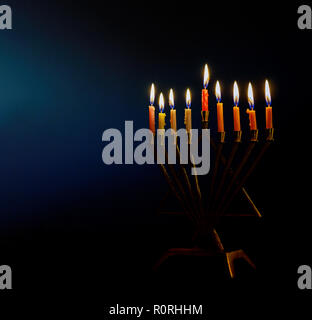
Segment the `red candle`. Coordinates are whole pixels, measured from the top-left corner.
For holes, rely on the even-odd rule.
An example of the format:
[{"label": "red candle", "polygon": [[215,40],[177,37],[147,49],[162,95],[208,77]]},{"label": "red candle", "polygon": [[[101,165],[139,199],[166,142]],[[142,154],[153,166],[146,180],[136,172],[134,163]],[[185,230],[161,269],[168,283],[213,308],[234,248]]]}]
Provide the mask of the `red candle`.
[{"label": "red candle", "polygon": [[204,84],[204,89],[202,89],[202,111],[208,111],[208,92],[207,88],[209,81],[209,72],[207,64],[205,66],[204,75],[204,79],[203,86]]},{"label": "red candle", "polygon": [[266,110],[266,129],[272,129],[273,127],[272,115],[271,98],[270,90],[268,81],[266,79],[265,86],[265,97],[267,105]]},{"label": "red candle", "polygon": [[155,91],[154,84],[152,84],[150,94],[150,98],[149,115],[149,128],[153,133],[155,136],[155,109],[154,105],[155,95]]}]

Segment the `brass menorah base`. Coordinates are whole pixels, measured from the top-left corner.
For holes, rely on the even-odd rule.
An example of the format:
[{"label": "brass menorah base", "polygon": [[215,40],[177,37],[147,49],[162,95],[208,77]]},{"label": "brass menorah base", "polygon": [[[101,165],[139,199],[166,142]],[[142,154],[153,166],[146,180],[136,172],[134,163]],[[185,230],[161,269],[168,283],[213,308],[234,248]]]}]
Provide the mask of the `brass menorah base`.
[{"label": "brass menorah base", "polygon": [[235,273],[234,262],[239,259],[244,259],[252,268],[256,269],[256,266],[242,249],[231,251],[215,252],[205,249],[196,247],[192,248],[172,248],[167,251],[160,259],[154,267],[155,272],[169,257],[177,256],[181,256],[204,257],[213,257],[219,255],[225,255],[226,264],[230,277],[233,278],[235,277]]},{"label": "brass menorah base", "polygon": [[231,279],[235,277],[235,261],[241,259],[245,260],[253,269],[257,269],[255,265],[244,251],[241,249],[230,251],[225,250],[221,240],[216,230],[212,229],[206,231],[209,226],[207,225],[207,221],[205,221],[199,225],[199,228],[194,236],[194,241],[195,245],[191,248],[172,248],[166,251],[154,266],[154,271],[156,271],[171,257],[183,256],[194,257],[214,257],[223,256],[226,268]]},{"label": "brass menorah base", "polygon": [[[165,165],[160,166],[172,193],[179,202],[184,214],[189,217],[195,227],[195,245],[191,248],[174,248],[167,250],[154,267],[156,271],[169,257],[176,256],[210,257],[223,255],[231,278],[235,278],[234,262],[239,259],[245,260],[251,267],[255,269],[255,265],[242,249],[231,251],[226,251],[215,229],[221,216],[225,216],[228,208],[237,194],[241,191],[244,196],[257,216],[262,217],[260,212],[247,192],[244,186],[248,178],[254,170],[260,160],[267,149],[271,144],[273,140],[273,129],[267,129],[265,141],[251,163],[249,165],[249,160],[250,156],[255,154],[255,146],[258,145],[258,130],[252,130],[245,150],[240,157],[235,168],[232,161],[239,156],[238,148],[241,143],[241,132],[234,132],[233,142],[230,146],[230,151],[228,157],[224,155],[223,151],[225,143],[225,133],[220,134],[216,144],[211,137],[210,142],[215,152],[215,161],[211,176],[210,187],[208,191],[208,197],[204,197],[200,185],[199,180],[197,176],[189,177],[187,171],[188,167],[181,164],[177,166],[178,171],[182,171],[182,179],[177,175],[176,168],[172,165],[168,165],[170,175],[168,172]],[[208,114],[204,113],[202,127],[208,128]],[[191,180],[194,180],[194,193],[191,185]],[[220,179],[217,178],[219,172]],[[176,151],[179,153],[178,146]]]}]

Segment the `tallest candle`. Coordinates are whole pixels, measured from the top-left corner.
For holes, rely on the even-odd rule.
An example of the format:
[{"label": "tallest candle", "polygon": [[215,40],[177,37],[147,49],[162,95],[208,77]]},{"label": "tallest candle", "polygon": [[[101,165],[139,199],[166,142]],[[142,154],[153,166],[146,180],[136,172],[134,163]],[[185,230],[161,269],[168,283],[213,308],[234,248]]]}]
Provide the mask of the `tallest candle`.
[{"label": "tallest candle", "polygon": [[203,84],[204,88],[202,90],[202,111],[208,111],[208,91],[207,89],[209,81],[209,72],[207,64],[205,65],[204,74],[204,79]]}]

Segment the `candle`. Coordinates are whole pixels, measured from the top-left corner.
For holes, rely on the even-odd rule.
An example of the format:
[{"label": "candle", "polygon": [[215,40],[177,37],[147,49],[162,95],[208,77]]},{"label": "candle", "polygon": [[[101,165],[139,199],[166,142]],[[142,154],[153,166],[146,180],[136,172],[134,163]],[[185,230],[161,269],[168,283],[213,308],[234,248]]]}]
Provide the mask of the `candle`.
[{"label": "candle", "polygon": [[174,90],[170,89],[169,98],[169,104],[171,109],[170,112],[170,119],[171,129],[175,131],[177,131],[176,114],[176,110],[174,108],[174,100],[173,91]]},{"label": "candle", "polygon": [[224,125],[223,108],[223,103],[221,103],[221,93],[219,81],[217,81],[215,91],[216,96],[217,100],[217,118],[218,128],[218,132],[224,132]]},{"label": "candle", "polygon": [[266,80],[265,83],[265,97],[267,105],[266,110],[266,129],[272,129],[273,127],[272,115],[271,98],[270,90],[268,80]]},{"label": "candle", "polygon": [[247,109],[247,113],[249,114],[249,122],[250,130],[257,130],[256,113],[254,109],[254,103],[253,92],[252,88],[251,83],[249,83],[248,88],[248,101],[250,109]]},{"label": "candle", "polygon": [[207,88],[209,81],[209,72],[207,64],[205,65],[204,74],[204,81],[203,83],[204,89],[202,89],[202,111],[208,111],[208,92]]},{"label": "candle", "polygon": [[191,132],[192,124],[191,111],[190,107],[191,103],[191,96],[190,91],[191,90],[187,89],[186,96],[186,104],[187,108],[185,108],[185,117],[184,122],[186,127],[186,131],[189,133]]},{"label": "candle", "polygon": [[165,125],[165,120],[166,114],[164,112],[164,98],[162,93],[160,93],[159,100],[159,111],[160,109],[159,116],[159,129],[164,129]]},{"label": "candle", "polygon": [[239,94],[237,82],[235,80],[233,90],[234,104],[233,111],[234,127],[234,131],[241,131],[240,120],[240,111],[238,106],[239,98]]},{"label": "candle", "polygon": [[155,106],[154,108],[155,91],[154,84],[152,84],[150,92],[150,98],[149,115],[149,128],[153,133],[154,136],[155,134]]}]

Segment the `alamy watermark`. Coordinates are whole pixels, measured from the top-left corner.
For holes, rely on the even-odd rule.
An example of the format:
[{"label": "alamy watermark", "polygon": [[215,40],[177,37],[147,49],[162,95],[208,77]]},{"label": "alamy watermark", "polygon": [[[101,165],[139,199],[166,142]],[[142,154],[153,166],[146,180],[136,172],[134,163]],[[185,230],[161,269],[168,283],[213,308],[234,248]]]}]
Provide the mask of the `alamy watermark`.
[{"label": "alamy watermark", "polygon": [[12,289],[12,272],[11,268],[7,265],[1,265],[0,268],[0,290],[8,289]]},{"label": "alamy watermark", "polygon": [[306,5],[302,5],[298,7],[297,13],[301,15],[299,16],[297,24],[298,24],[298,28],[302,30],[307,29],[312,29],[312,11],[310,6]]},{"label": "alamy watermark", "polygon": [[[122,133],[117,129],[112,128],[104,131],[102,137],[102,142],[110,142],[103,147],[102,155],[102,159],[104,163],[108,165],[115,164],[131,164],[135,163],[140,165],[147,164],[177,164],[177,143],[179,147],[179,163],[184,164],[191,162],[194,166],[190,172],[194,175],[207,175],[210,169],[210,129],[205,129],[201,130],[201,140],[197,129],[191,129],[190,136],[185,129],[180,129],[176,132],[170,129],[166,130],[157,130],[157,134],[154,141],[153,133],[148,129],[140,129],[135,132],[133,130],[133,121],[125,121],[125,134],[124,142]],[[201,156],[199,153],[199,139],[201,144]],[[137,144],[136,148],[133,143]]]},{"label": "alamy watermark", "polygon": [[11,29],[12,29],[12,11],[10,6],[6,5],[0,5],[0,30]]}]

